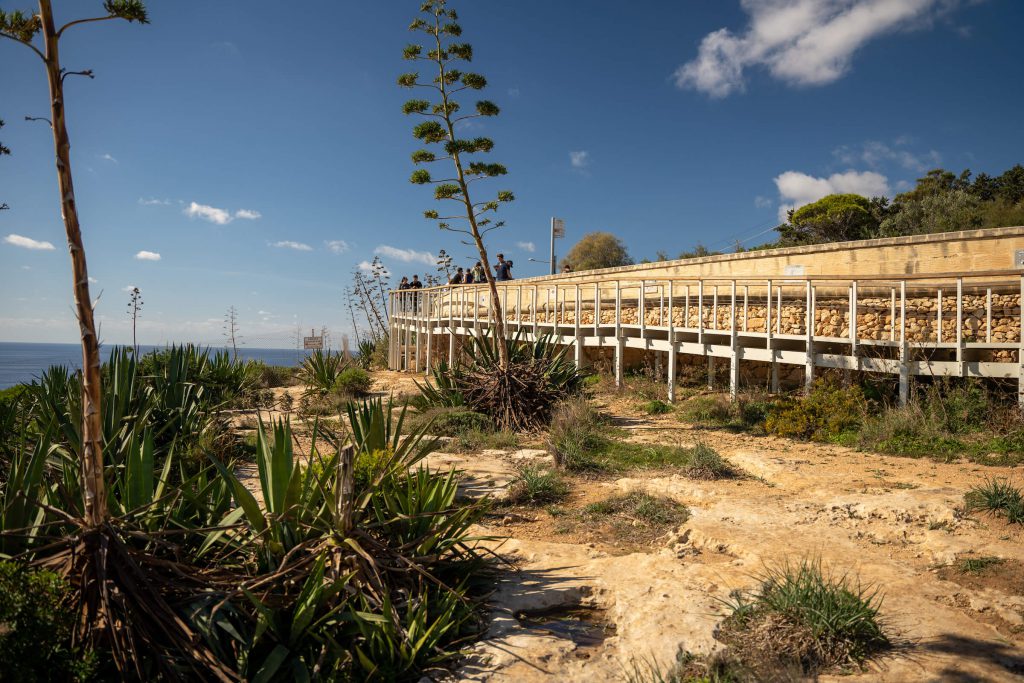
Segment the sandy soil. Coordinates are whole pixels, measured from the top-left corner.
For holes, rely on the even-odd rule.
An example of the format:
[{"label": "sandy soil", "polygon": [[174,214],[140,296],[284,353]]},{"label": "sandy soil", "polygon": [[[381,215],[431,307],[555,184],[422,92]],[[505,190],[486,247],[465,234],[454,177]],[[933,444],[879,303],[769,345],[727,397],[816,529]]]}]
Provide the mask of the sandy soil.
[{"label": "sandy soil", "polygon": [[[504,537],[494,548],[507,560],[490,603],[489,630],[450,677],[453,681],[623,681],[634,662],[670,664],[679,649],[702,655],[722,647],[713,634],[725,611],[721,602],[733,589],[753,587],[765,565],[817,557],[835,573],[849,573],[884,593],[883,616],[897,648],[862,671],[831,678],[849,681],[1019,681],[1024,674],[1024,529],[987,516],[964,516],[963,492],[995,475],[1024,485],[1024,477],[1012,468],[934,462],[862,453],[840,447],[796,443],[782,439],[691,428],[672,416],[650,417],[637,412],[634,400],[609,398],[605,408],[636,441],[687,445],[703,439],[750,476],[723,481],[693,481],[674,471],[645,470],[622,477],[575,477],[569,499],[558,506],[570,512],[612,494],[639,489],[684,503],[692,513],[686,522],[655,538],[610,531],[607,525],[571,524],[543,508],[497,507],[481,533]],[[489,451],[471,454],[435,453],[428,461],[435,467],[460,469],[464,496],[502,495],[523,463],[551,463],[543,450],[526,449],[515,452]],[[410,374],[375,373],[375,389],[386,395],[416,392]],[[975,573],[962,573],[954,565],[963,558],[999,557],[1002,561]],[[254,467],[243,473],[258,487]],[[570,610],[571,618],[557,618],[560,610]],[[581,614],[583,629],[572,627]]]},{"label": "sandy soil", "polygon": [[[722,647],[712,635],[724,612],[721,602],[733,589],[752,587],[765,565],[817,557],[835,573],[849,573],[884,592],[883,616],[897,648],[864,671],[840,677],[844,680],[919,681],[1018,681],[1024,672],[1023,530],[995,518],[962,514],[963,492],[988,477],[1005,476],[1020,482],[1020,474],[1009,468],[937,463],[862,453],[839,447],[793,443],[786,440],[687,428],[671,417],[641,417],[625,399],[607,406],[640,441],[689,445],[700,437],[752,476],[722,481],[694,481],[672,471],[646,471],[619,478],[574,478],[571,498],[559,507],[574,509],[613,493],[640,489],[684,503],[692,510],[690,520],[651,542],[592,527],[570,528],[542,508],[498,509],[484,532],[507,536],[497,551],[514,565],[502,572],[498,589],[491,602],[490,630],[453,677],[460,681],[622,681],[634,661],[670,663],[679,648],[700,654]],[[548,457],[541,451],[434,456],[434,464],[462,468],[466,492],[500,495],[520,464]],[[595,622],[605,635],[597,641],[522,617],[565,608],[593,608]],[[990,556],[1005,560],[977,574],[963,574],[950,565],[961,558]]]}]

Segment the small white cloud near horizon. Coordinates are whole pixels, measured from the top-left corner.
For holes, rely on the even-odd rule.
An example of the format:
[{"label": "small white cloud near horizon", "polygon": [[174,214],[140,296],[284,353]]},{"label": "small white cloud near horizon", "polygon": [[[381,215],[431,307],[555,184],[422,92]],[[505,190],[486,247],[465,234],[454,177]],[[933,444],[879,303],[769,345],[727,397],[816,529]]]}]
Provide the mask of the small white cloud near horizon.
[{"label": "small white cloud near horizon", "polygon": [[22,270],[26,270],[27,271],[31,270],[31,266],[26,265],[22,265],[21,268]]},{"label": "small white cloud near horizon", "polygon": [[366,260],[364,260],[357,264],[357,268],[361,271],[367,273],[371,273],[374,267],[372,263]]},{"label": "small white cloud near horizon", "polygon": [[849,71],[854,54],[869,42],[888,33],[931,26],[934,19],[955,10],[962,0],[743,0],[740,5],[749,18],[747,27],[739,34],[723,27],[704,36],[695,58],[679,67],[672,76],[678,88],[695,90],[714,98],[722,98],[745,89],[745,71],[753,67],[763,67],[775,78],[793,86],[818,86],[834,82]]},{"label": "small white cloud near horizon", "polygon": [[533,254],[536,250],[536,245],[531,241],[520,241],[515,244],[522,250]]},{"label": "small white cloud near horizon", "polygon": [[771,208],[774,204],[773,200],[767,197],[761,195],[757,195],[754,199],[754,204],[756,208],[761,209]]},{"label": "small white cloud near horizon", "polygon": [[159,253],[145,250],[142,250],[135,254],[134,258],[137,260],[154,261],[160,261],[162,257]]},{"label": "small white cloud near horizon", "polygon": [[51,243],[47,241],[40,241],[17,234],[11,233],[6,236],[3,241],[8,244],[18,247],[33,250],[54,250],[55,246]]},{"label": "small white cloud near horizon", "polygon": [[858,172],[850,170],[844,173],[835,173],[826,178],[815,177],[801,172],[793,171],[784,172],[774,179],[780,195],[780,203],[778,217],[780,221],[785,221],[789,210],[796,209],[833,193],[850,193],[859,194],[867,197],[888,196],[890,192],[887,176],[871,171]]},{"label": "small white cloud near horizon", "polygon": [[169,205],[172,203],[166,199],[149,198],[149,199],[139,197],[138,202],[139,204],[145,206],[150,206],[159,205],[164,206]]},{"label": "small white cloud near horizon", "polygon": [[88,279],[89,284],[97,284],[98,282],[99,281],[95,278],[91,276],[89,276]]},{"label": "small white cloud near horizon", "polygon": [[312,247],[304,243],[291,240],[283,240],[281,241],[269,243],[271,247],[282,248],[286,248],[299,251],[312,251]]},{"label": "small white cloud near horizon", "polygon": [[191,218],[199,218],[220,225],[225,225],[236,219],[253,220],[260,218],[261,216],[260,212],[248,209],[241,209],[234,212],[234,214],[226,210],[208,205],[204,205],[193,201],[183,211],[185,215]]},{"label": "small white cloud near horizon", "polygon": [[101,159],[112,162],[112,163],[117,164],[119,163],[117,159],[108,153],[105,153],[100,156]]},{"label": "small white cloud near horizon", "polygon": [[350,250],[349,244],[343,240],[326,240],[325,244],[328,250],[335,254],[341,254]]},{"label": "small white cloud near horizon", "polygon": [[589,152],[584,150],[572,151],[568,152],[571,165],[573,168],[580,169],[586,168],[589,164]]},{"label": "small white cloud near horizon", "polygon": [[423,252],[410,249],[404,249],[395,247],[388,245],[380,245],[374,249],[374,253],[380,255],[390,258],[408,263],[421,263],[425,265],[432,266],[436,265],[437,261],[437,256],[429,252]]}]

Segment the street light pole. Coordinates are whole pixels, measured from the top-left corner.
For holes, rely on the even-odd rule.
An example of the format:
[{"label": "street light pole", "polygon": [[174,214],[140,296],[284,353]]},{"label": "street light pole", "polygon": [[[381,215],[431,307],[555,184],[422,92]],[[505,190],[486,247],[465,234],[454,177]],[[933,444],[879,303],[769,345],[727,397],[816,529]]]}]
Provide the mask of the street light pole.
[{"label": "street light pole", "polygon": [[550,257],[550,274],[554,275],[556,271],[556,266],[557,262],[555,252],[555,238],[564,237],[564,220],[553,217],[551,219]]}]

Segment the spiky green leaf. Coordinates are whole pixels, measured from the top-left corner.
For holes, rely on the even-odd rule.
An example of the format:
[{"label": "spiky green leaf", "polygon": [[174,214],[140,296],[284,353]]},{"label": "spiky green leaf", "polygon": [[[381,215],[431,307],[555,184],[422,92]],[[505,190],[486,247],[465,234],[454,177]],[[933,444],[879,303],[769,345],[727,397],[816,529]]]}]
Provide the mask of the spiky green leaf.
[{"label": "spiky green leaf", "polygon": [[409,44],[404,48],[403,53],[403,58],[407,60],[415,59],[420,56],[422,50],[422,46],[414,44]]},{"label": "spiky green leaf", "polygon": [[454,198],[461,194],[461,191],[458,185],[445,183],[435,187],[435,199],[449,199]]},{"label": "spiky green leaf", "polygon": [[423,150],[418,150],[411,155],[412,161],[417,164],[422,163],[427,163],[435,161],[436,157],[434,153],[428,150],[422,149]]},{"label": "spiky green leaf", "polygon": [[413,172],[410,178],[410,182],[414,184],[426,184],[431,182],[431,177],[429,172],[424,169],[418,169]]},{"label": "spiky green leaf", "polygon": [[499,114],[500,110],[498,106],[492,102],[487,100],[483,100],[476,103],[476,110],[479,115],[486,116],[495,116]]},{"label": "spiky green leaf", "polygon": [[487,80],[482,75],[473,73],[466,73],[461,76],[462,84],[471,89],[479,90],[487,86]]},{"label": "spiky green leaf", "polygon": [[412,87],[416,84],[418,77],[418,73],[407,73],[399,76],[397,80],[398,85],[402,87]]},{"label": "spiky green leaf", "polygon": [[149,24],[148,15],[144,3],[140,0],[105,0],[104,5],[105,11],[111,16],[117,17],[132,22],[137,22],[143,24]]},{"label": "spiky green leaf", "polygon": [[413,127],[413,136],[427,143],[437,143],[445,140],[447,136],[447,132],[438,121],[425,121]]},{"label": "spiky green leaf", "polygon": [[417,99],[412,99],[405,102],[402,107],[402,111],[405,115],[416,113],[425,113],[431,104],[427,100]]},{"label": "spiky green leaf", "polygon": [[25,13],[19,10],[9,11],[0,10],[0,32],[23,42],[30,42],[41,27],[41,22],[38,16],[31,13]]}]

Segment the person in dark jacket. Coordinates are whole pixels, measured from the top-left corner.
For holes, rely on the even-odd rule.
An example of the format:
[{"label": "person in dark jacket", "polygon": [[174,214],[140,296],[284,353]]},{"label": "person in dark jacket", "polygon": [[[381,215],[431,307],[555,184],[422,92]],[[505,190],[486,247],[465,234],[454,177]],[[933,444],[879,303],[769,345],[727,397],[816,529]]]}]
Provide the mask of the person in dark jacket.
[{"label": "person in dark jacket", "polygon": [[498,262],[494,265],[495,273],[495,279],[498,281],[508,281],[512,279],[511,268],[511,262],[506,261],[503,254],[500,252],[497,256]]},{"label": "person in dark jacket", "polygon": [[451,285],[459,285],[463,284],[465,279],[464,270],[462,267],[458,267],[456,273],[450,278],[449,283]]}]

